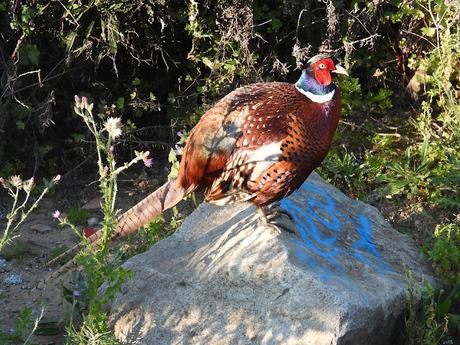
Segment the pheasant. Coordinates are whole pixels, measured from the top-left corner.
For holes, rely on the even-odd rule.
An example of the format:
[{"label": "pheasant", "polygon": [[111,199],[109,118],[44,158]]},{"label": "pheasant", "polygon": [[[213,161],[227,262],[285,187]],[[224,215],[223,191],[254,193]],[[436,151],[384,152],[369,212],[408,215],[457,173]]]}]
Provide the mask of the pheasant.
[{"label": "pheasant", "polygon": [[[301,186],[308,176],[324,159],[330,147],[341,114],[341,98],[339,88],[332,83],[331,72],[348,75],[344,68],[335,64],[333,59],[327,55],[321,54],[315,56],[308,61],[298,81],[294,84],[278,82],[259,83],[241,87],[228,94],[205,113],[191,132],[184,149],[177,178],[166,183],[121,216],[116,227],[112,241],[133,232],[167,209],[172,207],[191,192],[202,190],[207,201],[221,205],[237,201],[248,201],[257,206],[262,219],[267,220],[267,206],[289,195]],[[99,231],[88,239],[97,245],[101,236]]]}]

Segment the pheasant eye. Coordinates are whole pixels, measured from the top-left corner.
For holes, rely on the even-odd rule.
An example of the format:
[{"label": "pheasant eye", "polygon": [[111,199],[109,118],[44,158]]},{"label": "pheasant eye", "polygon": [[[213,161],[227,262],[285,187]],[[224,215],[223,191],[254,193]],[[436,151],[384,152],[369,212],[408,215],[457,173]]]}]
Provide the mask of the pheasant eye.
[{"label": "pheasant eye", "polygon": [[326,67],[324,63],[321,63],[321,65],[320,63],[318,67],[321,69],[325,69]]}]

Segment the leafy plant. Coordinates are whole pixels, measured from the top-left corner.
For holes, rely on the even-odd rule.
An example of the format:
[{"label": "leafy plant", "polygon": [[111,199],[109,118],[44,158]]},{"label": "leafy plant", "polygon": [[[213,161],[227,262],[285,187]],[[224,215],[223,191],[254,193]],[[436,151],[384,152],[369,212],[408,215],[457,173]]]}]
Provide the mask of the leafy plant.
[{"label": "leafy plant", "polygon": [[436,273],[449,285],[460,283],[460,227],[455,224],[446,224],[437,226],[433,236],[434,242],[432,249],[429,250],[429,255]]},{"label": "leafy plant", "polygon": [[81,208],[79,207],[71,207],[67,212],[67,217],[69,222],[78,225],[86,225],[86,223],[88,219],[91,215],[89,211]]},{"label": "leafy plant", "polygon": [[33,310],[30,308],[25,308],[20,311],[13,333],[8,333],[0,331],[0,344],[22,343],[24,345],[30,344],[32,336],[35,334],[43,317],[44,312],[44,308],[42,307],[38,316],[33,318]]},{"label": "leafy plant", "polygon": [[[408,282],[408,287],[407,304],[408,314],[406,318],[406,340],[408,345],[416,345],[420,344],[429,345],[438,345],[442,343],[442,340],[446,340],[448,333],[448,318],[444,315],[440,315],[438,305],[439,295],[428,283],[420,292],[416,287],[412,272],[406,270],[406,275]],[[420,303],[416,303],[418,299]]]},{"label": "leafy plant", "polygon": [[164,222],[164,218],[162,216],[158,216],[145,226],[140,228],[136,233],[135,236],[129,236],[128,240],[131,245],[126,249],[124,249],[123,254],[124,257],[130,257],[145,251],[162,238],[166,235],[162,231]]},{"label": "leafy plant", "polygon": [[363,194],[365,188],[363,175],[364,171],[358,159],[353,152],[348,152],[345,146],[338,149],[332,149],[319,169],[320,174],[326,177],[326,179],[342,189],[348,191],[352,194],[361,198],[366,198]]},{"label": "leafy plant", "polygon": [[459,195],[456,191],[459,180],[458,167],[455,163],[459,160],[460,144],[460,125],[459,110],[460,94],[455,89],[454,85],[458,85],[460,78],[455,67],[460,57],[460,45],[455,38],[460,34],[460,26],[455,16],[460,5],[455,1],[448,5],[438,1],[418,1],[400,3],[401,15],[392,19],[396,21],[411,16],[413,21],[424,21],[418,34],[430,48],[421,52],[415,52],[410,60],[409,66],[414,70],[424,71],[418,74],[423,77],[418,81],[423,84],[426,90],[426,99],[422,102],[419,116],[408,121],[410,125],[404,133],[394,135],[399,140],[374,140],[378,143],[377,154],[380,158],[370,157],[371,161],[379,160],[381,164],[375,182],[386,186],[385,190],[388,196],[397,195],[424,201],[458,210],[460,205]]}]

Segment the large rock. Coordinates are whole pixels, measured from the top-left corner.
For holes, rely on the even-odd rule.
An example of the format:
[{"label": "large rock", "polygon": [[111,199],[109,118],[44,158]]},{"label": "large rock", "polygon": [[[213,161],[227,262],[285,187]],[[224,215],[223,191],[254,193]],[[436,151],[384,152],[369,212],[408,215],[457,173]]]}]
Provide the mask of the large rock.
[{"label": "large rock", "polygon": [[175,234],[153,246],[150,250],[127,261],[124,266],[135,272],[135,277],[127,282],[110,307],[110,321],[118,338],[130,344],[293,344],[297,345],[346,344],[393,344],[401,330],[408,283],[404,270],[412,270],[417,285],[432,280],[415,244],[406,236],[393,230],[374,207],[350,199],[313,174],[301,189],[282,202],[282,207],[289,210],[294,217],[299,235],[284,233],[279,234],[258,224],[255,208],[246,204],[236,204],[226,207],[203,204],[192,214]]}]

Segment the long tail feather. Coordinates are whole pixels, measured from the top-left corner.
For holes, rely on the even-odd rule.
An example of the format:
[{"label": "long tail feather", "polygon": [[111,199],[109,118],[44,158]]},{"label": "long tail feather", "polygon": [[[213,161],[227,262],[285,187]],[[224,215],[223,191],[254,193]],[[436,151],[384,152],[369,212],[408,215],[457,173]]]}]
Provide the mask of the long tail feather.
[{"label": "long tail feather", "polygon": [[[145,225],[151,220],[162,213],[166,210],[176,205],[189,191],[184,188],[175,180],[166,183],[120,216],[118,222],[110,239],[112,241],[122,238],[134,232],[139,228]],[[48,266],[58,261],[67,256],[74,256],[78,251],[84,247],[82,243],[79,243],[62,254],[47,263]],[[61,275],[76,266],[75,260],[72,259],[56,271],[52,273],[48,279],[55,278]],[[98,247],[100,243],[102,235],[102,231],[100,230],[88,238],[94,248]]]},{"label": "long tail feather", "polygon": [[131,233],[135,232],[138,228],[146,224],[155,217],[161,214],[166,210],[176,205],[188,193],[175,179],[174,181],[168,182],[127,211],[119,218],[117,225],[111,240],[115,240],[126,236]]}]

